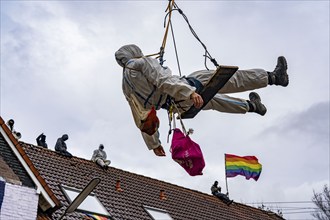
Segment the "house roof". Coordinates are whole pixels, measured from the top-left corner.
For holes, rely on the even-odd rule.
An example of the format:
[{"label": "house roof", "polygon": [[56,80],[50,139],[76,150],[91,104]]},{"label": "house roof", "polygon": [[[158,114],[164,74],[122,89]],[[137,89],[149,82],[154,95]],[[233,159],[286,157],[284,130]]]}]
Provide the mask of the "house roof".
[{"label": "house roof", "polygon": [[[45,210],[51,207],[54,208],[60,206],[60,202],[45,181],[33,164],[29,157],[26,154],[21,145],[12,133],[12,132],[7,126],[1,116],[0,119],[0,134],[4,139],[4,140],[18,160],[22,168],[18,169],[24,169],[25,173],[23,175],[30,176],[27,178],[31,178],[37,189],[41,193],[43,201],[41,208]],[[6,158],[2,158],[2,162],[4,162]],[[17,172],[17,166],[15,168],[16,172]],[[18,173],[22,173],[19,170]],[[28,186],[32,186],[29,183]],[[22,174],[19,175],[22,177]],[[6,166],[2,166],[3,168]],[[10,168],[13,169],[13,167]],[[8,176],[8,170],[7,173]],[[7,180],[8,182],[8,177]]]},{"label": "house roof", "polygon": [[[77,157],[69,158],[59,154],[52,150],[26,143],[17,141],[13,136],[0,116],[1,131],[6,133],[7,137],[6,141],[10,142],[15,151],[22,159],[25,164],[24,168],[29,170],[35,176],[32,178],[38,181],[37,185],[41,186],[47,194],[45,197],[51,198],[56,206],[47,210],[41,209],[38,210],[38,220],[59,219],[69,204],[64,194],[61,189],[61,185],[78,189],[82,189],[94,178],[100,178],[101,182],[96,187],[93,192],[110,214],[112,220],[150,220],[151,218],[143,207],[149,207],[162,210],[166,210],[173,219],[186,220],[210,220],[215,219],[231,220],[235,219],[246,220],[274,220],[283,218],[272,212],[262,210],[249,206],[235,202],[229,206],[225,205],[222,201],[212,195],[189,189],[173,184],[123,170],[114,167],[104,170],[92,161]],[[76,212],[66,214],[64,218],[70,220],[83,219],[89,219],[85,214],[75,211]],[[117,190],[117,182],[120,181],[121,190]],[[39,204],[46,201],[41,197],[42,200]]]},{"label": "house roof", "polygon": [[[1,176],[3,178],[8,182],[16,184],[21,184],[21,182],[19,178],[14,172],[7,164],[0,155],[0,164]],[[1,178],[0,179],[1,181]]]},{"label": "house roof", "polygon": [[[191,220],[196,219],[226,219],[259,220],[283,219],[272,212],[266,212],[259,209],[235,202],[229,206],[226,205],[214,196],[141,175],[136,174],[112,167],[107,170],[102,169],[92,161],[77,157],[68,158],[48,149],[21,142],[20,144],[33,164],[57,198],[64,207],[54,212],[52,218],[58,218],[62,214],[68,203],[60,188],[60,184],[78,189],[82,189],[88,184],[90,180],[97,177],[101,179],[100,184],[92,191],[106,208],[113,219],[123,219],[127,220],[132,219],[151,219],[143,207],[146,206],[167,211],[173,219],[187,219]],[[68,219],[81,219],[84,215],[77,212],[66,215]],[[116,190],[116,185],[119,179],[122,192]],[[160,191],[164,192],[166,199],[160,199]]]}]

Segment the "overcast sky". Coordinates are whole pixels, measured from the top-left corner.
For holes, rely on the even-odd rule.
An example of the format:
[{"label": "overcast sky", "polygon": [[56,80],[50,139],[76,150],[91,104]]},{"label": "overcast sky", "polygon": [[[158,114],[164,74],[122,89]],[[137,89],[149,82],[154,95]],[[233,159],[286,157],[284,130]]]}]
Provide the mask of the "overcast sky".
[{"label": "overcast sky", "polygon": [[[115,61],[113,53],[123,45],[133,43],[140,46],[145,54],[158,53],[164,34],[164,18],[167,1],[1,1],[1,117],[6,121],[13,117],[16,129],[22,133],[21,141],[36,144],[35,138],[42,132],[46,135],[49,148],[53,150],[56,139],[65,133],[69,135],[68,149],[74,156],[90,159],[93,151],[102,143],[114,167],[162,180],[210,194],[210,187],[217,179],[225,192],[225,177],[224,154],[229,153],[241,156],[255,155],[263,166],[262,174],[257,182],[239,176],[228,179],[230,197],[239,203],[264,203],[273,208],[282,207],[286,219],[313,219],[309,213],[291,214],[287,207],[298,207],[297,203],[266,204],[268,202],[286,202],[311,201],[313,190],[320,192],[325,184],[329,183],[329,1],[176,1],[211,54],[220,64],[237,66],[241,69],[260,68],[270,71],[274,69],[278,55],[283,55],[287,58],[290,83],[288,87],[270,86],[257,91],[269,110],[264,117],[254,114],[237,115],[208,111],[202,112],[193,119],[184,121],[186,127],[195,129],[192,139],[201,145],[206,163],[203,176],[191,177],[171,159],[167,141],[168,123],[166,111],[158,111],[161,122],[161,140],[167,153],[165,158],[156,157],[152,151],[148,151],[135,125],[128,105],[121,91],[122,70]],[[196,70],[204,69],[203,49],[192,35],[180,14],[175,12],[172,19],[182,74],[186,75]],[[171,36],[169,36],[165,52],[165,66],[169,66],[175,75],[179,75]],[[232,95],[247,99],[248,92]],[[314,207],[309,203],[304,203],[299,207]],[[208,63],[208,68],[213,68],[213,63]]]}]

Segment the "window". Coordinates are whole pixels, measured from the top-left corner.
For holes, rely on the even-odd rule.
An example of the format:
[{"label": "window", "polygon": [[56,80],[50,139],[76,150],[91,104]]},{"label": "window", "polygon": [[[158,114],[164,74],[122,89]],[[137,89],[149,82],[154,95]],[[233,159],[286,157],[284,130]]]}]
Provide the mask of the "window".
[{"label": "window", "polygon": [[[80,211],[89,213],[94,214],[106,216],[110,216],[106,209],[105,208],[95,195],[94,196],[91,192],[86,198],[79,206],[79,207],[76,209]],[[72,188],[65,186],[61,186],[63,192],[70,203],[77,197],[82,190],[80,190]]]},{"label": "window", "polygon": [[150,207],[146,206],[144,206],[144,208],[153,220],[173,220],[170,215],[169,215],[167,211],[163,210]]}]

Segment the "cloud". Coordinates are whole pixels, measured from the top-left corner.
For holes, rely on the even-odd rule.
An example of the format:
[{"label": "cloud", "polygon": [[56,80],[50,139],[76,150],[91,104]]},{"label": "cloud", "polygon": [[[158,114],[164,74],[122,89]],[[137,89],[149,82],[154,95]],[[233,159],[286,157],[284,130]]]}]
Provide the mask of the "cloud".
[{"label": "cloud", "polygon": [[278,139],[282,139],[286,138],[290,139],[299,134],[302,140],[308,139],[311,144],[322,142],[325,143],[329,143],[329,102],[323,102],[319,103],[316,103],[304,111],[295,113],[287,116],[281,119],[278,119],[278,123],[276,125],[272,126],[265,130],[263,135],[271,136],[276,135]]},{"label": "cloud", "polygon": [[[161,140],[168,156],[164,158],[158,158],[148,151],[134,123],[127,103],[121,91],[121,69],[114,59],[114,53],[122,44],[133,43],[141,46],[145,54],[158,53],[165,31],[163,25],[167,1],[1,1],[1,116],[6,120],[14,117],[16,129],[23,134],[22,140],[34,144],[36,138],[42,131],[46,134],[49,148],[53,149],[56,139],[64,133],[69,133],[68,148],[74,155],[88,159],[100,143],[104,144],[113,166],[204,192],[209,194],[211,184],[217,179],[225,190],[224,153],[242,155],[256,155],[264,167],[258,183],[239,177],[228,179],[230,195],[237,201],[244,201],[295,200],[300,193],[299,199],[310,199],[312,192],[307,189],[329,179],[329,92],[329,2],[283,1],[232,2],[220,1],[177,1],[178,5],[188,17],[191,24],[214,58],[221,64],[238,66],[242,69],[260,67],[270,71],[274,69],[277,56],[284,55],[288,58],[290,85],[286,88],[271,86],[257,91],[269,110],[264,117],[254,114],[237,115],[208,111],[201,112],[192,120],[184,120],[185,126],[196,130],[191,139],[200,144],[204,154],[206,165],[203,176],[191,177],[171,159],[169,151],[170,143],[166,142],[169,127],[166,112],[159,112],[161,123]],[[175,12],[172,19],[182,74],[186,75],[193,71],[204,68],[203,48],[192,35],[180,14]],[[169,34],[165,52],[165,65],[170,67],[174,75],[178,73],[173,42]],[[248,92],[232,95],[242,98],[248,98]],[[208,62],[209,69],[214,66]]]},{"label": "cloud", "polygon": [[[264,172],[267,172],[267,170],[277,176],[281,176],[288,185],[294,185],[306,180],[316,180],[321,181],[329,178],[329,102],[323,102],[321,103],[317,103],[304,111],[296,112],[281,118],[278,118],[274,124],[261,132],[258,136],[263,140],[258,141],[267,143],[265,147],[261,149],[265,166]],[[297,174],[296,178],[290,178],[293,172]],[[285,172],[288,170],[292,170],[292,172]],[[268,152],[273,152],[270,154],[266,152]]]}]

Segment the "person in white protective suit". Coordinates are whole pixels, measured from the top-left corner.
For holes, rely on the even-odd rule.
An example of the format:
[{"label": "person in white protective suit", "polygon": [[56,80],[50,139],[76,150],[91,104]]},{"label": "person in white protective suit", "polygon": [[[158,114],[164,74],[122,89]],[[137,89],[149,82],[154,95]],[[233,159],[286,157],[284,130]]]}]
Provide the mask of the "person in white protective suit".
[{"label": "person in white protective suit", "polygon": [[[179,111],[186,111],[193,105],[197,108],[203,107],[203,99],[197,92],[198,84],[205,84],[213,74],[214,70],[203,70],[194,72],[186,77],[174,76],[169,68],[161,66],[157,60],[153,58],[144,56],[141,50],[138,46],[132,44],[123,46],[115,53],[116,60],[123,69],[123,77],[122,88],[125,96],[130,105],[134,117],[137,111],[131,104],[133,100],[147,110],[165,108],[169,97],[173,98],[177,103],[179,100]],[[285,57],[281,56],[277,59],[277,64],[274,71],[268,72],[262,69],[238,70],[218,93],[204,106],[203,110],[216,110],[220,112],[244,114],[248,112],[254,112],[264,116],[267,110],[261,102],[259,95],[253,91],[249,95],[249,100],[245,100],[240,98],[236,98],[223,94],[247,91],[265,87],[268,85],[277,85],[286,87],[290,81],[287,72],[287,63]],[[142,136],[149,150],[153,150],[157,156],[165,156],[164,150],[159,139],[159,133],[158,130],[151,135],[141,131]]]},{"label": "person in white protective suit", "polygon": [[107,159],[107,155],[105,151],[104,150],[104,145],[102,144],[100,144],[98,149],[94,150],[93,153],[91,160],[96,163],[104,169],[107,169],[111,162],[110,160],[105,160]]}]

